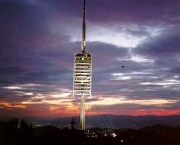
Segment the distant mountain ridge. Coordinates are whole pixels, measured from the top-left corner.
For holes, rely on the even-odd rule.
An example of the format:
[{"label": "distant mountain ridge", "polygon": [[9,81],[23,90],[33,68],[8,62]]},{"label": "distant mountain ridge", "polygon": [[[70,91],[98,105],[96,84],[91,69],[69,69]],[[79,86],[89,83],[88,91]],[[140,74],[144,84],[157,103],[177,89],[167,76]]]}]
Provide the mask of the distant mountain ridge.
[{"label": "distant mountain ridge", "polygon": [[[117,115],[106,115],[102,116],[97,115],[93,116],[86,116],[86,125],[88,126],[95,127],[99,127],[103,128],[107,127],[110,128],[110,126],[111,126],[116,129],[121,128],[128,128],[137,129],[155,125],[157,124],[161,124],[171,126],[180,126],[180,117],[179,115],[163,116],[155,116],[151,115],[147,116],[135,116]],[[71,117],[64,117],[59,120],[59,124],[61,128],[62,128],[69,125],[71,121]],[[41,119],[37,120],[36,118],[36,121],[41,122],[52,122],[52,120],[46,119]],[[78,120],[77,123],[78,125]]]}]

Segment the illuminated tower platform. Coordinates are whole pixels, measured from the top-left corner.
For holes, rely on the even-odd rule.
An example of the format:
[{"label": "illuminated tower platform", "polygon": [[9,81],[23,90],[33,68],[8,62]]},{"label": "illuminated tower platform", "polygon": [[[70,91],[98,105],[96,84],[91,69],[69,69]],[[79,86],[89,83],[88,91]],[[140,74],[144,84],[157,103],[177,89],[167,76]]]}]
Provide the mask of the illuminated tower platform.
[{"label": "illuminated tower platform", "polygon": [[83,15],[82,33],[82,43],[81,47],[82,49],[82,53],[79,53],[75,54],[74,59],[74,72],[73,89],[73,96],[81,96],[80,114],[80,127],[79,125],[80,130],[85,130],[86,126],[85,123],[85,101],[86,97],[90,97],[91,95],[91,91],[92,65],[92,55],[88,53],[85,53],[86,43],[86,1],[84,0]]}]

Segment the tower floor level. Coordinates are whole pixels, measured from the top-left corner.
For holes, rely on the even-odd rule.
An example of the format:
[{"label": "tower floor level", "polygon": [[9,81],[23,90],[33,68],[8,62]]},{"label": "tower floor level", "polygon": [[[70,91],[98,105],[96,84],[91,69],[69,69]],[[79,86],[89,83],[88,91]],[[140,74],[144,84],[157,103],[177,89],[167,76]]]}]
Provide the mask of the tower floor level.
[{"label": "tower floor level", "polygon": [[88,53],[77,53],[79,54],[75,54],[74,61],[74,80],[73,93],[75,97],[75,95],[86,96],[91,96],[91,85],[92,69],[92,55]]}]

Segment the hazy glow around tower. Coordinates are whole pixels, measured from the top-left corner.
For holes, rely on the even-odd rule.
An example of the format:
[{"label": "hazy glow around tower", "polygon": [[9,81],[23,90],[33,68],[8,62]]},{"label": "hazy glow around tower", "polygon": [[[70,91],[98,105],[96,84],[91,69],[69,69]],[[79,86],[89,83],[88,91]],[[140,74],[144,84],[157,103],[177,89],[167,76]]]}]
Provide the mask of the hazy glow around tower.
[{"label": "hazy glow around tower", "polygon": [[106,43],[112,44],[120,47],[128,47],[135,48],[143,39],[144,38],[139,38],[131,36],[123,36],[123,34],[116,33],[112,34],[113,33],[107,33],[110,35],[90,35],[89,37],[89,41],[100,41]]},{"label": "hazy glow around tower", "polygon": [[[134,48],[139,44],[146,38],[144,37],[137,37],[129,35],[125,33],[118,32],[118,33],[114,31],[108,30],[103,28],[98,30],[98,29],[97,27],[97,32],[94,32],[92,31],[88,33],[88,37],[87,41],[94,42],[92,41],[97,41],[110,44],[115,45],[119,47],[127,47]],[[72,36],[71,40],[72,42],[79,41],[78,39],[77,41],[77,37],[75,33],[74,35],[70,35]]]}]

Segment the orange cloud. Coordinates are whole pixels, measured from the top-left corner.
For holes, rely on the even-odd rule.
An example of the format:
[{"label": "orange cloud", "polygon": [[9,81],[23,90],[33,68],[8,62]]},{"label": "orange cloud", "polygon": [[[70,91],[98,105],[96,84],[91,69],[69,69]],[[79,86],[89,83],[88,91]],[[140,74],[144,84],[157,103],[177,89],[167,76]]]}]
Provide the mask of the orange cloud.
[{"label": "orange cloud", "polygon": [[0,108],[6,108],[4,109],[8,108],[7,109],[15,108],[19,108],[23,109],[27,107],[26,106],[21,104],[13,103],[2,102],[1,104],[0,102]]}]

